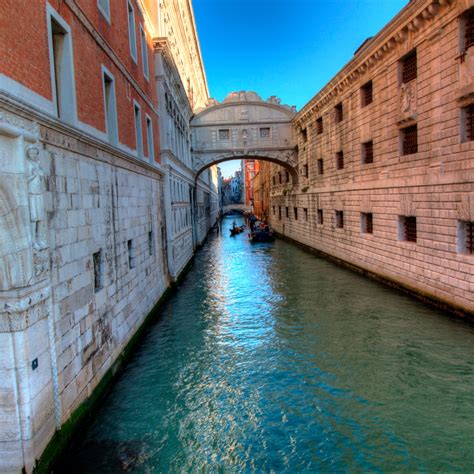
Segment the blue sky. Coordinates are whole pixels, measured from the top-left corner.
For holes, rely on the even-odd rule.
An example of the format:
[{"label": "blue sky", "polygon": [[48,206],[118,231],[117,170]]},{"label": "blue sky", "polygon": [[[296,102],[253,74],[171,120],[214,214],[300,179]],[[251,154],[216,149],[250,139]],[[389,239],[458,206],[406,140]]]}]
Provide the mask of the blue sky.
[{"label": "blue sky", "polygon": [[[242,90],[255,90],[264,100],[273,95],[280,97],[283,103],[297,106],[298,110],[318,92],[352,57],[354,52],[366,38],[375,34],[407,4],[408,0],[193,0],[193,4],[204,63],[211,96],[220,101],[231,91]],[[224,177],[232,174],[234,169],[240,168],[239,163],[233,161],[220,164]]]}]

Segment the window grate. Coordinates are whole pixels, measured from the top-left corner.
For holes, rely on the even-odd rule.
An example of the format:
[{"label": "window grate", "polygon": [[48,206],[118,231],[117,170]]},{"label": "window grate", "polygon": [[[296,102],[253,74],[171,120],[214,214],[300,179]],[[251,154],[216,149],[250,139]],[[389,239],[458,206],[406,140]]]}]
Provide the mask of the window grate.
[{"label": "window grate", "polygon": [[465,228],[466,230],[466,237],[465,235],[466,241],[466,253],[470,254],[474,254],[474,222],[466,222]]},{"label": "window grate", "polygon": [[338,103],[335,107],[335,122],[338,123],[342,121],[343,119],[343,107],[342,103]]},{"label": "window grate", "polygon": [[471,8],[467,13],[465,19],[465,50],[474,45],[474,8]]},{"label": "window grate", "polygon": [[218,132],[219,136],[219,140],[228,140],[230,137],[230,133],[229,129],[220,129]]},{"label": "window grate", "polygon": [[363,162],[364,164],[368,164],[373,163],[373,141],[368,141],[370,142],[363,143]]},{"label": "window grate", "polygon": [[413,125],[402,130],[403,138],[403,155],[413,154],[418,152],[417,133],[417,125]]},{"label": "window grate", "polygon": [[94,280],[94,288],[95,292],[99,291],[102,287],[102,253],[103,252],[100,251],[93,253],[93,258]]},{"label": "window grate", "polygon": [[318,158],[317,163],[318,174],[321,175],[325,172],[324,171],[323,159],[319,159]]},{"label": "window grate", "polygon": [[466,107],[466,136],[467,140],[474,140],[474,104],[472,104]]},{"label": "window grate", "polygon": [[407,83],[413,80],[417,77],[417,60],[416,49],[410,53],[402,59],[402,82]]},{"label": "window grate", "polygon": [[322,134],[323,132],[323,121],[321,116],[320,118],[318,118],[316,122],[317,130],[317,134]]},{"label": "window grate", "polygon": [[341,151],[336,153],[336,169],[339,170],[343,169],[344,167],[344,156],[343,151]]},{"label": "window grate", "polygon": [[405,240],[411,242],[416,242],[417,240],[417,234],[416,217],[414,216],[406,216],[403,223],[404,227]]},{"label": "window grate", "polygon": [[284,208],[286,209],[286,218],[289,218],[289,208],[288,207]]},{"label": "window grate", "polygon": [[368,82],[362,86],[361,91],[362,107],[364,107],[372,103],[373,99],[373,88],[372,81]]}]

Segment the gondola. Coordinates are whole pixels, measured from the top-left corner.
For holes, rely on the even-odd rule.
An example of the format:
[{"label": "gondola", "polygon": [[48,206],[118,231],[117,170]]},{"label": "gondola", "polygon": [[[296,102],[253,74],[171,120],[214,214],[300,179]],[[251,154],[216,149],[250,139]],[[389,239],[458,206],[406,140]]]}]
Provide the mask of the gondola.
[{"label": "gondola", "polygon": [[236,226],[232,228],[229,229],[231,237],[232,236],[234,236],[243,232],[245,228],[245,225],[241,226]]}]

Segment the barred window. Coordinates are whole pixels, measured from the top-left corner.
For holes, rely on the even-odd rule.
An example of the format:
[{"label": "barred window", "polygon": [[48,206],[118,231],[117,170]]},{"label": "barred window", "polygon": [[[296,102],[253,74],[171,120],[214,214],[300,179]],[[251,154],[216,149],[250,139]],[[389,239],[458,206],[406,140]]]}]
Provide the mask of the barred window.
[{"label": "barred window", "polygon": [[415,216],[399,216],[399,239],[410,242],[417,242],[417,224]]},{"label": "barred window", "polygon": [[318,174],[321,175],[325,172],[324,171],[323,159],[318,159],[317,162],[317,166]]},{"label": "barred window", "polygon": [[373,163],[373,141],[369,141],[362,144],[362,160],[363,164],[368,164]]},{"label": "barred window", "polygon": [[361,213],[361,229],[362,233],[368,233],[372,234],[373,232],[373,214],[371,213]]},{"label": "barred window", "polygon": [[274,216],[276,214],[276,210],[275,206],[272,206],[272,212]]},{"label": "barred window", "polygon": [[93,257],[94,282],[94,291],[96,292],[100,290],[103,286],[103,270],[102,255],[102,251],[100,250],[97,252],[93,253],[92,257]]},{"label": "barred window", "polygon": [[230,133],[229,129],[219,129],[219,140],[228,140],[230,137]]},{"label": "barred window", "polygon": [[344,226],[344,216],[343,211],[339,210],[336,210],[335,213],[335,224],[336,228],[343,228]]},{"label": "barred window", "polygon": [[464,137],[464,141],[470,141],[474,140],[474,104],[470,104],[469,106],[463,108]]},{"label": "barred window", "polygon": [[402,83],[407,83],[413,80],[417,77],[417,60],[416,49],[415,49],[404,57],[401,61],[401,75]]},{"label": "barred window", "polygon": [[464,36],[464,50],[466,50],[470,47],[474,45],[474,8],[472,8],[466,12],[464,18],[465,35]]},{"label": "barred window", "polygon": [[127,242],[128,258],[129,269],[131,269],[135,267],[135,251],[132,240],[128,240]]},{"label": "barred window", "polygon": [[275,187],[276,181],[275,176],[272,177],[272,182]]},{"label": "barred window", "polygon": [[307,132],[306,128],[305,128],[301,130],[301,135],[303,143],[306,143],[307,141]]},{"label": "barred window", "polygon": [[278,173],[279,179],[279,184],[282,184],[282,176],[281,172]]},{"label": "barred window", "polygon": [[263,127],[265,128],[260,128],[260,138],[270,138],[270,128],[268,127]]},{"label": "barred window", "polygon": [[343,107],[342,103],[343,102],[339,103],[335,106],[335,122],[338,123],[342,121],[343,119]]},{"label": "barred window", "polygon": [[294,219],[297,220],[298,218],[298,208],[296,207],[294,207]]},{"label": "barred window", "polygon": [[344,167],[344,156],[343,151],[340,151],[336,153],[336,169],[339,170],[343,169]]},{"label": "barred window", "polygon": [[317,224],[322,225],[323,225],[324,220],[323,219],[323,209],[317,209]]},{"label": "barred window", "polygon": [[372,81],[369,81],[361,87],[361,103],[362,107],[364,107],[372,103],[373,99],[373,88]]},{"label": "barred window", "polygon": [[285,171],[285,175],[287,184],[290,180],[290,176],[288,171],[286,169]]},{"label": "barred window", "polygon": [[413,154],[418,152],[417,131],[417,125],[412,125],[414,126],[407,127],[401,130],[402,136],[402,154],[405,155]]},{"label": "barred window", "polygon": [[466,222],[465,228],[466,230],[466,252],[470,254],[474,254],[474,222]]},{"label": "barred window", "polygon": [[308,210],[307,208],[303,208],[304,218],[305,221],[308,221]]},{"label": "barred window", "polygon": [[458,252],[473,255],[474,253],[474,221],[458,221]]},{"label": "barred window", "polygon": [[317,134],[322,134],[323,132],[323,121],[322,117],[321,117],[316,120],[317,132]]}]

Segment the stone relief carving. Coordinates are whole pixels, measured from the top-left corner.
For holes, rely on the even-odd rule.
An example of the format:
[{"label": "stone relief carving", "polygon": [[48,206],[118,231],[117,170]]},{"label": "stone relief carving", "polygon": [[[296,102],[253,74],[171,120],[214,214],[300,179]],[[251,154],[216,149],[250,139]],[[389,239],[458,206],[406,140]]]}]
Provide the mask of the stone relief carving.
[{"label": "stone relief carving", "polygon": [[401,85],[399,89],[399,107],[400,121],[403,121],[407,119],[416,118],[417,106],[416,81],[412,81],[412,82]]},{"label": "stone relief carving", "polygon": [[46,215],[44,205],[44,200],[45,184],[44,173],[39,162],[39,149],[35,146],[30,146],[27,150],[27,159],[28,179],[27,177],[29,200],[29,204],[31,227],[31,234],[33,242],[33,249],[38,251],[46,249],[48,247],[46,243],[45,236]]}]

